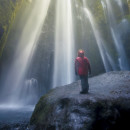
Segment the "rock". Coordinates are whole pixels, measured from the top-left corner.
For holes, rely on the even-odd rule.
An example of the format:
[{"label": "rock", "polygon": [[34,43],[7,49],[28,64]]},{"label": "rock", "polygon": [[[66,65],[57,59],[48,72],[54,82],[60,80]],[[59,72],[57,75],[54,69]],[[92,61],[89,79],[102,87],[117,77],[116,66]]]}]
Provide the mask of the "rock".
[{"label": "rock", "polygon": [[89,79],[90,89],[88,94],[82,94],[84,95],[79,94],[80,89],[79,85],[79,81],[76,82],[62,87],[58,87],[52,90],[47,94],[40,99],[36,106],[31,118],[30,123],[30,124],[34,126],[33,128],[41,130],[98,130],[96,129],[103,130],[115,130],[130,129],[129,121],[130,117],[130,72],[125,71],[127,72],[111,72],[94,77]]}]

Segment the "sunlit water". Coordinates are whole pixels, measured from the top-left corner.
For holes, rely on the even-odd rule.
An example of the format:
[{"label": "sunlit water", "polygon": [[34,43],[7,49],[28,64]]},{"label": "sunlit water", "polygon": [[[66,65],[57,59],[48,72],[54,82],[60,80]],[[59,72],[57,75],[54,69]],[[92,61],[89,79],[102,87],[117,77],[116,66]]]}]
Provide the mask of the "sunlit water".
[{"label": "sunlit water", "polygon": [[[105,3],[106,4],[106,8],[104,8],[104,12],[107,14],[105,14],[108,19],[110,27],[110,28],[112,35],[115,47],[117,51],[118,55],[118,59],[120,70],[128,70],[130,69],[127,58],[124,48],[122,40],[120,36],[120,33],[118,29],[117,31],[117,25],[115,17],[113,12],[114,12],[112,7],[111,2],[110,0],[105,0],[101,3],[103,3],[104,1],[103,8]],[[123,2],[119,1],[119,5]]]},{"label": "sunlit water", "polygon": [[[82,0],[83,7],[79,6],[77,1],[75,1],[76,5],[72,6],[73,0],[56,0],[56,6],[54,26],[55,26],[54,35],[54,67],[52,64],[53,70],[53,74],[52,87],[60,86],[68,84],[75,80],[74,73],[74,61],[76,57],[75,38],[74,26],[76,22],[74,20],[74,8],[78,9],[82,8],[82,11],[75,15],[81,20],[85,22],[81,23],[86,25],[84,26],[88,26],[88,23],[84,21],[87,19],[90,23],[93,33],[92,35],[94,35],[103,64],[106,72],[113,70],[117,70],[117,66],[118,66],[116,62],[118,61],[119,66],[120,70],[129,70],[129,66],[127,58],[120,35],[116,26],[117,25],[115,17],[113,13],[113,9],[110,0],[100,0],[104,10],[104,14],[108,23],[109,23],[109,28],[111,32],[113,40],[118,56],[118,60],[116,61],[115,60],[110,52],[109,48],[107,46],[108,42],[104,40],[96,23],[93,15],[90,10],[87,6],[86,0]],[[17,103],[21,102],[21,104],[32,104],[37,102],[40,90],[38,80],[34,77],[27,78],[27,73],[31,62],[33,58],[33,55],[38,44],[38,41],[44,25],[47,15],[51,1],[49,0],[30,0],[30,4],[33,2],[31,10],[28,17],[26,17],[24,25],[22,29],[22,33],[18,40],[18,46],[16,46],[14,59],[13,57],[12,62],[9,67],[9,71],[4,75],[6,75],[4,81],[3,90],[1,90],[1,94],[3,98],[3,102],[7,101],[9,103]],[[116,1],[120,8],[123,7],[122,1]],[[82,25],[82,32],[86,29]],[[84,15],[85,13],[86,19],[82,19]],[[21,17],[21,21],[23,21],[24,18]],[[83,40],[85,35],[87,37],[84,33]],[[27,14],[22,14],[25,15]]]},{"label": "sunlit water", "polygon": [[120,9],[122,16],[123,17],[124,17],[124,13],[123,4],[122,0],[115,0],[117,3]]},{"label": "sunlit water", "polygon": [[73,23],[72,16],[73,18],[72,11],[72,4],[71,0],[57,0],[56,7],[57,7],[56,12],[56,23],[55,28],[56,26],[55,37],[55,45],[54,64],[54,68],[53,83],[53,87],[65,85],[70,83],[74,81],[74,45],[74,38],[73,27]]},{"label": "sunlit water", "polygon": [[[31,62],[33,54],[35,51],[36,46],[37,48],[37,43],[43,26],[46,18],[50,2],[50,0],[35,0],[37,1],[33,1],[33,5],[30,13],[24,24],[23,30],[22,31],[22,35],[20,36],[18,41],[19,41],[18,45],[15,51],[14,61],[12,58],[12,64],[10,65],[10,69],[8,73],[7,74],[4,85],[3,86],[4,89],[2,93],[4,95],[6,95],[7,91],[9,93],[8,98],[8,102],[12,102],[10,103],[16,102],[20,102],[20,99],[23,97],[27,98],[27,100],[23,100],[23,102],[28,100],[28,95],[30,95],[27,90],[29,90],[25,88],[28,87],[29,89],[29,83],[28,85],[24,82],[27,82],[25,78],[26,78],[26,74],[28,70],[28,68]],[[36,86],[30,85],[32,91],[31,95],[33,96],[37,95],[37,91],[34,90],[38,89],[38,86]],[[34,100],[34,98],[30,99],[30,101],[33,102]],[[10,88],[11,86],[11,90]],[[22,21],[22,18],[21,19]],[[25,91],[27,92],[24,92]]]},{"label": "sunlit water", "polygon": [[111,69],[108,63],[109,62],[113,70],[117,69],[116,68],[115,64],[113,60],[105,46],[103,45],[105,42],[102,38],[100,33],[97,27],[96,28],[96,24],[92,15],[90,11],[88,10],[86,1],[84,0],[83,1],[84,7],[84,11],[90,22],[92,27],[92,29],[94,33],[95,38],[98,46],[101,57],[104,65],[104,67],[107,73],[108,72],[111,70]]},{"label": "sunlit water", "polygon": [[[28,104],[35,104],[39,97],[39,84],[37,79],[33,77],[27,78],[26,74],[29,68],[32,58],[33,60],[33,55],[38,44],[38,41],[44,25],[48,12],[51,0],[29,0],[33,5],[28,17],[27,18],[22,29],[22,34],[18,40],[18,45],[15,50],[15,55],[13,60],[12,58],[12,64],[10,64],[10,68],[8,73],[6,74],[3,89],[0,93],[3,97],[2,101],[7,104],[0,104],[0,123],[5,122],[7,123],[28,122],[34,108],[34,106],[28,106]],[[60,86],[68,84],[74,81],[74,63],[76,56],[75,40],[74,25],[76,23],[74,20],[73,8],[81,9],[82,11],[75,15],[87,26],[88,24],[85,20],[89,21],[92,31],[96,41],[100,55],[106,72],[113,70],[117,70],[117,66],[111,54],[109,48],[106,46],[108,42],[104,40],[102,36],[95,21],[94,16],[91,11],[87,6],[86,0],[81,0],[83,8],[79,6],[76,0],[77,5],[72,6],[72,0],[56,0],[56,7],[55,16],[55,20],[54,24],[55,28],[54,33],[54,66],[52,66],[54,71],[53,76],[52,87]],[[122,40],[120,37],[120,33],[117,28],[116,24],[117,25],[115,17],[113,13],[113,8],[109,0],[103,0],[101,1],[104,11],[104,15],[108,24],[118,56],[118,62],[120,70],[129,70],[129,66],[126,54],[123,45]],[[123,9],[122,0],[116,0],[122,14],[124,14]],[[127,20],[123,19],[122,23],[125,28],[124,31],[125,32],[127,28]],[[85,32],[84,24],[82,25],[82,29],[77,31]],[[83,38],[88,36],[84,34]],[[85,16],[85,19],[82,17]],[[21,20],[23,19],[21,16]]]}]

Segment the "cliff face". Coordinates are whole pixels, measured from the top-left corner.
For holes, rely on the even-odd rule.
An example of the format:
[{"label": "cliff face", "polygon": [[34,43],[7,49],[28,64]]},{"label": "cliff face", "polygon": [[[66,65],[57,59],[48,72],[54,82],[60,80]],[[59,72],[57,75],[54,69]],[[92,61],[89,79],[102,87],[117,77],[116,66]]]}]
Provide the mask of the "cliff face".
[{"label": "cliff face", "polygon": [[8,36],[8,35],[13,24],[17,14],[19,10],[26,1],[27,3],[27,0],[0,0],[0,58],[1,56],[6,43]]},{"label": "cliff face", "polygon": [[31,125],[34,125],[34,129],[55,130],[55,129],[64,130],[96,130],[98,129],[103,130],[107,129],[108,130],[113,130],[117,129],[119,130],[126,129],[130,129],[129,123],[130,111],[130,72],[112,72],[91,78],[89,80],[90,87],[89,94],[83,95],[79,94],[80,89],[79,84],[79,82],[76,82],[67,86],[59,87],[51,91],[46,95],[42,97],[41,98],[36,106],[30,121]]}]

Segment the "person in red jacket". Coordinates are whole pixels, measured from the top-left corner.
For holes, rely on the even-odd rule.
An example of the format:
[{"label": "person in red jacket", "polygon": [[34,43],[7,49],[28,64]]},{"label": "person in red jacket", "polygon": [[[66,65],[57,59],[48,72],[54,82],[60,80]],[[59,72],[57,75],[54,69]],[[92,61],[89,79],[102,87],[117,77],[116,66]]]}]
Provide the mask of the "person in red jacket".
[{"label": "person in red jacket", "polygon": [[88,58],[84,56],[84,50],[81,50],[81,48],[78,52],[78,56],[75,61],[75,73],[77,76],[78,74],[81,80],[82,91],[79,93],[83,94],[88,93],[89,88],[88,79],[88,73],[90,76],[91,72],[91,69],[90,64]]}]

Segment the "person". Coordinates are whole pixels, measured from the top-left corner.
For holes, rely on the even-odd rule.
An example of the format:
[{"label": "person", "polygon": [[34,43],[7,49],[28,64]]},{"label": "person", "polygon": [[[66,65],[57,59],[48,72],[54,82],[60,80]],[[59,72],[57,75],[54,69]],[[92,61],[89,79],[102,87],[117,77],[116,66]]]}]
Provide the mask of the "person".
[{"label": "person", "polygon": [[88,79],[88,73],[90,76],[91,72],[91,69],[90,64],[88,58],[84,56],[84,50],[80,49],[78,52],[78,56],[75,60],[75,74],[78,75],[79,75],[81,81],[81,85],[82,89],[80,93],[83,94],[88,93],[89,88]]}]

